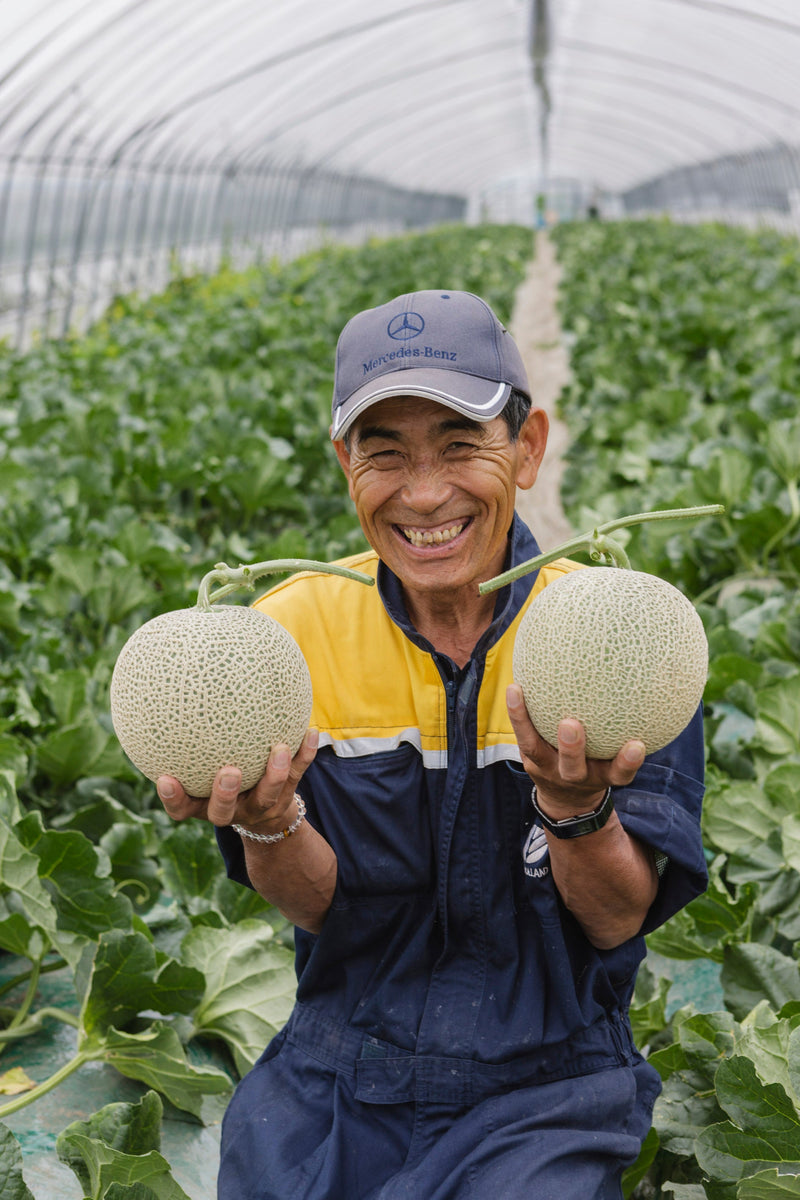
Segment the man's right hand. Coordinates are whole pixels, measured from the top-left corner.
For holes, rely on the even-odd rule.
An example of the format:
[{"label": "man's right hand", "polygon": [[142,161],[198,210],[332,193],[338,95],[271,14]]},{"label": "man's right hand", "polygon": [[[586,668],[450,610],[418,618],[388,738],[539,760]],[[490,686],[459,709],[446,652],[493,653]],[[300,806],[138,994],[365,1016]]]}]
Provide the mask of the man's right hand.
[{"label": "man's right hand", "polygon": [[265,773],[254,787],[241,792],[241,773],[236,766],[223,766],[216,775],[211,794],[206,800],[189,796],[175,777],[164,775],[157,780],[158,795],[167,814],[177,822],[193,817],[207,820],[218,827],[238,823],[255,832],[268,834],[280,831],[295,819],[296,811],[294,797],[299,781],[315,757],[318,743],[318,732],[312,728],[307,733],[296,755],[292,759],[288,745],[278,744],[272,747]]}]

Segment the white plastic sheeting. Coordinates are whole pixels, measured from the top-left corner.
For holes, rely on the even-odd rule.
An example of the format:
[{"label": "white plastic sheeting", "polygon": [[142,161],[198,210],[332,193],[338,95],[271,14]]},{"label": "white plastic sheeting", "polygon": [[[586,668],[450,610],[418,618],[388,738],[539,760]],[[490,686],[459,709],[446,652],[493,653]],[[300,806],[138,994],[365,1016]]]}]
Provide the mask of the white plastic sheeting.
[{"label": "white plastic sheeting", "polygon": [[[799,138],[800,7],[795,0],[341,0],[30,0],[0,5],[0,153],[37,158],[81,155],[131,163],[203,156],[206,163],[244,169],[270,156],[385,179],[401,187],[473,195],[509,177],[571,178],[616,193],[675,167]],[[536,39],[539,88],[534,83],[533,35]],[[548,156],[542,159],[542,128]]]},{"label": "white plastic sheeting", "polygon": [[79,287],[84,312],[110,288],[137,286],[173,253],[210,265],[223,249],[291,252],[320,225],[340,236],[359,236],[371,228],[403,228],[471,216],[533,221],[537,194],[547,193],[547,206],[570,216],[595,200],[610,211],[656,210],[771,214],[797,226],[800,191],[800,5],[797,0],[25,0],[6,0],[0,14],[0,308],[39,306],[39,318],[72,321]]}]

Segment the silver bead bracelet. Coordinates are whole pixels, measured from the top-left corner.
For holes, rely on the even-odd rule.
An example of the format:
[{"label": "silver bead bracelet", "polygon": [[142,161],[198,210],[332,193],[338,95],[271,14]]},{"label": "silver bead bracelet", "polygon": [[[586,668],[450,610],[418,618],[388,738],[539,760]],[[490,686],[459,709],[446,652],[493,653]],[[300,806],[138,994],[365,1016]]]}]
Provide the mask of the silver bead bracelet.
[{"label": "silver bead bracelet", "polygon": [[299,827],[305,818],[306,812],[306,806],[299,794],[295,793],[294,798],[297,808],[297,816],[293,822],[280,832],[273,834],[260,834],[247,829],[238,823],[231,826],[241,837],[261,843],[273,844],[279,842],[292,835]]}]

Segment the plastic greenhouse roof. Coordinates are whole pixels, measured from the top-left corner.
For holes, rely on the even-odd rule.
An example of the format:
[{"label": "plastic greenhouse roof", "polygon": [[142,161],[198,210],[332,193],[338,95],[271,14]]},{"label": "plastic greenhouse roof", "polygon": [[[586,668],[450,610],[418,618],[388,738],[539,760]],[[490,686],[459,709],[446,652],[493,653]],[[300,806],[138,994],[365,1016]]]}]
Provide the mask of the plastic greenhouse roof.
[{"label": "plastic greenhouse roof", "polygon": [[799,139],[800,6],[796,0],[488,0],[30,0],[0,5],[0,154],[8,162],[201,163],[231,171],[269,161],[330,168],[428,191],[476,195],[507,178],[569,178],[615,193],[679,166]]}]

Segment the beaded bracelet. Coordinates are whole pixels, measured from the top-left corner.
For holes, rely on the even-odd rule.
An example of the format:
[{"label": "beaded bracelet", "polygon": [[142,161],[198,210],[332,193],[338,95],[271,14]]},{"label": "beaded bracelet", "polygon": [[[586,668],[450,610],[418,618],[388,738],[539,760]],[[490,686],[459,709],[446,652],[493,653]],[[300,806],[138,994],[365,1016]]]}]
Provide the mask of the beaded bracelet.
[{"label": "beaded bracelet", "polygon": [[305,818],[306,812],[306,806],[299,794],[295,793],[294,797],[297,807],[297,815],[294,821],[283,830],[274,834],[262,834],[251,831],[238,824],[232,824],[232,828],[242,837],[257,842],[271,844],[276,843],[292,835],[299,827]]}]

